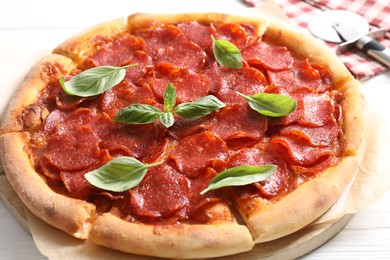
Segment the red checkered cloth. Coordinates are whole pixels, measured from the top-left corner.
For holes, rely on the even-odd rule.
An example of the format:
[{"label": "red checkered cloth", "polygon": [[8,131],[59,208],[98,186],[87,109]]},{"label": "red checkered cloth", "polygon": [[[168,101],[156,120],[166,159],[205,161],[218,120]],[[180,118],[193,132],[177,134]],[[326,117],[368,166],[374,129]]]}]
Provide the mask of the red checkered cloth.
[{"label": "red checkered cloth", "polygon": [[[389,48],[390,46],[390,0],[305,0],[274,0],[292,21],[301,27],[308,30],[308,23],[312,17],[321,12],[327,10],[348,10],[357,13],[366,18],[370,25],[371,29],[385,28],[388,32],[385,38],[377,40]],[[383,65],[356,48],[354,48],[350,51],[339,55],[340,60],[343,62],[355,77],[362,80],[373,77],[383,72],[388,68]],[[262,0],[242,0],[251,6],[256,6],[261,4]],[[337,44],[329,43],[325,43],[331,48],[336,49]]]}]

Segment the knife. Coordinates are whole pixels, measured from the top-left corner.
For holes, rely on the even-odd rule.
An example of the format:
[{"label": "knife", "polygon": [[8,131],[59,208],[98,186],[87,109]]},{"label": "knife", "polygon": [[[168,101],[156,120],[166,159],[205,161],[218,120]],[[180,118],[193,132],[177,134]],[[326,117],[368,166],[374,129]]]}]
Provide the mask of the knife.
[{"label": "knife", "polygon": [[340,46],[338,49],[338,53],[349,47],[355,46],[365,52],[369,55],[382,63],[388,67],[390,67],[390,49],[385,47],[385,46],[374,39],[373,36],[380,35],[384,36],[387,31],[381,29],[371,33],[363,35],[356,31],[355,29],[348,26],[340,23],[335,23],[333,27],[344,42]]}]

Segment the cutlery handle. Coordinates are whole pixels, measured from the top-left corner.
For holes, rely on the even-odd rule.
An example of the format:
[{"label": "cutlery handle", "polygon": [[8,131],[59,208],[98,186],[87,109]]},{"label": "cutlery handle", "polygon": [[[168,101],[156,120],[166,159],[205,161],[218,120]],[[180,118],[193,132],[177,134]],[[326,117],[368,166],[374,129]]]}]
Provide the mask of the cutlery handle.
[{"label": "cutlery handle", "polygon": [[357,41],[356,46],[365,52],[372,57],[381,62],[388,67],[390,67],[390,49],[385,47],[385,46],[372,38],[368,36],[364,36]]}]

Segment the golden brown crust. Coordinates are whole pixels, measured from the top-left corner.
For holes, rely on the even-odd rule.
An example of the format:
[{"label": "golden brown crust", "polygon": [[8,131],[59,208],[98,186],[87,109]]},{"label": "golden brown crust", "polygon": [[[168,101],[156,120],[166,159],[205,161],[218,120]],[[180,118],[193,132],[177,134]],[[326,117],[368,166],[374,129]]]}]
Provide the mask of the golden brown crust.
[{"label": "golden brown crust", "polygon": [[26,111],[26,120],[23,121],[21,117],[25,114],[21,112],[30,105],[35,103],[38,100],[39,94],[50,82],[57,81],[62,77],[70,73],[74,69],[76,68],[76,64],[66,57],[54,54],[52,54],[43,58],[35,65],[30,70],[19,87],[17,92],[8,105],[8,107],[3,115],[0,131],[0,133],[21,131],[27,122],[27,128],[31,122],[33,128],[35,123],[29,121],[35,121],[40,119],[39,117],[45,114],[44,108],[32,108]]},{"label": "golden brown crust", "polygon": [[97,218],[91,231],[89,239],[95,243],[126,252],[144,255],[172,258],[193,258],[214,257],[238,253],[251,250],[254,244],[252,237],[246,227],[233,222],[222,222],[210,225],[202,225],[182,224],[163,226],[165,225],[149,225],[126,222],[109,213],[106,213]]},{"label": "golden brown crust", "polygon": [[110,38],[119,33],[123,32],[125,24],[124,19],[120,18],[122,19],[118,19],[103,23],[88,29],[68,39],[53,50],[53,53],[59,54],[68,57],[74,61],[78,63],[81,61],[86,54],[90,53],[95,46],[96,42],[96,37],[105,37]]},{"label": "golden brown crust", "polygon": [[237,207],[251,231],[256,243],[264,242],[276,239],[292,233],[302,228],[315,220],[323,214],[334,204],[351,181],[357,169],[357,161],[356,157],[347,157],[341,163],[334,167],[328,169],[318,177],[311,180],[305,183],[289,194],[276,202],[270,202],[259,197],[249,201],[236,201]]},{"label": "golden brown crust", "polygon": [[340,91],[342,91],[344,99],[342,100],[341,104],[343,108],[343,117],[344,119],[342,127],[345,135],[346,140],[345,155],[357,156],[359,153],[360,147],[363,141],[365,130],[365,119],[364,100],[363,95],[360,89],[360,82],[356,80],[352,80],[344,84]]},{"label": "golden brown crust", "polygon": [[207,24],[212,23],[216,24],[227,23],[249,24],[253,25],[259,35],[262,35],[268,23],[267,20],[260,17],[255,18],[216,13],[198,13],[176,14],[153,14],[137,13],[132,15],[127,18],[127,30],[130,32],[138,32],[152,29],[157,27],[162,24],[176,24],[182,22],[196,21],[202,24],[202,23]]},{"label": "golden brown crust", "polygon": [[25,147],[29,141],[29,134],[26,132],[8,133],[0,136],[0,152],[3,167],[12,186],[25,205],[37,216],[48,223],[78,238],[85,239],[88,235],[89,231],[91,227],[95,209],[94,205],[84,201],[70,198],[53,192],[43,179],[32,167],[27,153]]}]

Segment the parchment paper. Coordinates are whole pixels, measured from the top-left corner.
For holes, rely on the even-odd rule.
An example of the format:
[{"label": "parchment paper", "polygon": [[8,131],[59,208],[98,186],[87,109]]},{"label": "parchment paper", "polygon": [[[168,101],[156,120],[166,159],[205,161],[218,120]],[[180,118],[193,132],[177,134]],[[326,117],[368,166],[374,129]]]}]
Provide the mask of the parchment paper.
[{"label": "parchment paper", "polygon": [[[390,111],[390,104],[384,99],[388,96],[374,88],[365,90],[368,109],[364,151],[361,160],[359,170],[349,188],[334,206],[316,222],[311,227],[322,225],[326,222],[333,223],[345,215],[355,213],[373,203],[386,192],[390,190],[390,155],[390,118],[386,112]],[[149,257],[133,256],[98,246],[74,238],[50,226],[36,217],[26,209],[26,215],[31,233],[39,251],[50,259],[150,259]],[[8,90],[0,95],[0,108],[2,112],[8,101],[30,67],[41,57],[50,52],[46,50],[31,50],[23,46],[15,46],[0,38],[0,56],[4,59],[9,59],[9,66],[0,68],[1,77]],[[262,13],[279,20],[288,20],[284,14],[272,0],[267,0],[259,9],[250,11]],[[390,94],[390,86],[386,86],[383,90]],[[378,108],[377,104],[383,104],[383,108]]]}]

